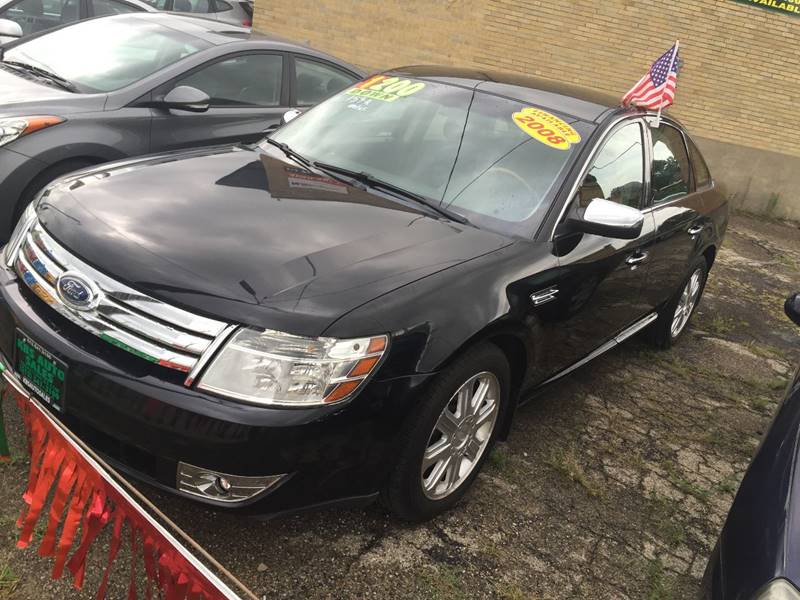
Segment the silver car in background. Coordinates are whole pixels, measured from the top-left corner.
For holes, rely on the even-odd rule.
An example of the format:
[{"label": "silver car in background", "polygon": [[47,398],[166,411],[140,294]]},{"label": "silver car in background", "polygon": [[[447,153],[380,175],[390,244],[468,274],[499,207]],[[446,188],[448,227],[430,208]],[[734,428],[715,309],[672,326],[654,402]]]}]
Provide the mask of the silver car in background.
[{"label": "silver car in background", "polygon": [[250,0],[147,0],[148,4],[157,10],[171,12],[190,14],[197,17],[201,17],[250,28],[252,24],[254,2]]},{"label": "silver car in background", "polygon": [[0,44],[69,23],[94,17],[137,12],[156,12],[155,8],[141,0],[0,0]]}]

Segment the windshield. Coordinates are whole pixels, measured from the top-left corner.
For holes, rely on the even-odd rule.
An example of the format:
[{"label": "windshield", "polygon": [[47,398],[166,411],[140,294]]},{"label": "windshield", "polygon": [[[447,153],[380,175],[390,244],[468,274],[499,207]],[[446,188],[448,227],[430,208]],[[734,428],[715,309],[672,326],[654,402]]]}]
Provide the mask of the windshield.
[{"label": "windshield", "polygon": [[116,20],[104,18],[81,22],[22,43],[5,52],[2,60],[24,63],[46,70],[70,82],[82,92],[108,92],[124,87],[200,50],[210,47],[209,43],[203,40],[157,24],[137,19]]},{"label": "windshield", "polygon": [[549,205],[553,191],[580,141],[580,132],[589,132],[589,124],[575,123],[571,126],[556,116],[521,102],[453,86],[426,81],[378,76],[342,92],[282,128],[271,137],[276,141],[282,142],[309,159],[368,174],[406,190],[426,197],[467,217],[471,222],[504,232],[528,236],[537,228]]}]

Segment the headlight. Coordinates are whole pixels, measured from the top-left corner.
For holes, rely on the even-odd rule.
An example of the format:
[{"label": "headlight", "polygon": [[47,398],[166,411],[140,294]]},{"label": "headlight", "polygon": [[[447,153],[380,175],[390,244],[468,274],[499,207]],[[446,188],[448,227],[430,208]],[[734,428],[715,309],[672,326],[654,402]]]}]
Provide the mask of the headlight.
[{"label": "headlight", "polygon": [[37,199],[30,203],[23,212],[5,247],[3,256],[6,266],[11,267],[16,256],[17,251],[28,231],[36,218],[38,201],[38,196]]},{"label": "headlight", "polygon": [[304,338],[272,330],[262,331],[245,328],[238,331],[211,363],[198,386],[201,389],[255,404],[290,406],[311,406],[339,402],[353,396],[369,376],[374,372],[386,350],[388,338],[384,335],[345,340],[330,338]]},{"label": "headlight", "polygon": [[4,118],[0,119],[0,146],[6,145],[20,137],[51,126],[64,122],[63,118],[55,116],[31,116],[29,117],[18,117]]},{"label": "headlight", "polygon": [[785,579],[776,579],[768,584],[755,598],[755,600],[800,600],[800,594],[796,588]]}]

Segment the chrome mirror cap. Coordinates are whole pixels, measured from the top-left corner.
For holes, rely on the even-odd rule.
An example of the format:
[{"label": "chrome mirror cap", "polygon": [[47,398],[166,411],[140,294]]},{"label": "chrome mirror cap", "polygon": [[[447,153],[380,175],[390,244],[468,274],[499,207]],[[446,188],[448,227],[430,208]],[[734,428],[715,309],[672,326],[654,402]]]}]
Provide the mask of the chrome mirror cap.
[{"label": "chrome mirror cap", "polygon": [[640,210],[615,202],[600,198],[592,199],[584,212],[583,217],[576,223],[581,231],[607,237],[622,239],[634,239],[640,235],[644,221],[644,215]]}]

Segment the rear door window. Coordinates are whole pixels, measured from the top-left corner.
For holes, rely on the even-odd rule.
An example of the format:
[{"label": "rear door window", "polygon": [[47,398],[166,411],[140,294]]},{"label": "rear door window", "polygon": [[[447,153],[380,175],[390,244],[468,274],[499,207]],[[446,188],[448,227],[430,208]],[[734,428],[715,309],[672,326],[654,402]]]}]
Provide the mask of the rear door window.
[{"label": "rear door window", "polygon": [[709,185],[711,182],[711,176],[708,168],[703,158],[695,144],[690,140],[688,140],[692,169],[696,188],[700,188]]},{"label": "rear door window", "polygon": [[295,57],[295,78],[296,106],[309,106],[314,105],[344,89],[356,81],[355,77],[335,67],[316,61]]},{"label": "rear door window", "polygon": [[142,9],[135,6],[119,0],[90,0],[94,17],[95,16],[101,16],[137,12],[141,12]]},{"label": "rear door window", "polygon": [[651,129],[653,151],[652,162],[651,183],[654,205],[675,200],[689,193],[690,177],[689,159],[681,132],[672,126],[662,125],[657,129]]},{"label": "rear door window", "polygon": [[201,14],[207,14],[214,11],[210,0],[174,0],[173,6],[173,10],[179,12]]}]

